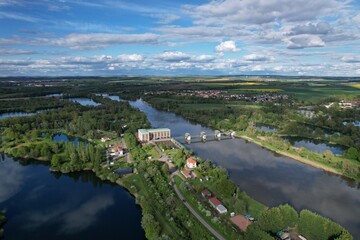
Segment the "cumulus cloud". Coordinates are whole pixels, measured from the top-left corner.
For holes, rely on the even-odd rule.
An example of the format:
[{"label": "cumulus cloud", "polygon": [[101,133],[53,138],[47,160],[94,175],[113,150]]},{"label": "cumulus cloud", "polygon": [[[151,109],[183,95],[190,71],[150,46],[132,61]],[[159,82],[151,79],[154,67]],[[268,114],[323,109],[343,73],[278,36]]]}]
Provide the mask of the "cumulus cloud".
[{"label": "cumulus cloud", "polygon": [[287,44],[287,48],[290,49],[300,49],[312,47],[323,47],[325,46],[325,42],[318,36],[316,35],[302,34],[304,35],[299,35],[285,39],[285,41]]},{"label": "cumulus cloud", "polygon": [[162,24],[168,24],[174,21],[179,19],[180,17],[178,15],[167,13],[161,13],[157,14],[152,14],[148,16],[155,18],[159,19],[158,20],[157,23]]},{"label": "cumulus cloud", "polygon": [[68,47],[72,49],[100,49],[111,45],[130,44],[159,44],[159,39],[158,35],[150,33],[138,34],[109,34],[95,33],[93,34],[71,34],[63,38],[57,39],[38,39],[33,42],[33,44],[46,45],[52,45],[64,47]]},{"label": "cumulus cloud", "polygon": [[348,55],[341,57],[340,60],[347,63],[360,63],[360,57],[358,56],[351,55]]},{"label": "cumulus cloud", "polygon": [[120,61],[127,62],[140,62],[144,60],[144,57],[142,55],[138,54],[121,54],[123,55],[119,55],[118,58]]},{"label": "cumulus cloud", "polygon": [[329,23],[327,22],[320,22],[316,24],[309,23],[305,25],[298,25],[292,28],[290,35],[310,34],[328,34],[331,30],[332,29]]},{"label": "cumulus cloud", "polygon": [[176,51],[167,51],[163,53],[155,56],[155,58],[160,59],[162,60],[171,62],[176,61],[181,61],[190,59],[190,56],[187,54],[182,52]]},{"label": "cumulus cloud", "polygon": [[236,47],[236,43],[235,42],[230,40],[231,41],[226,41],[222,42],[217,46],[215,48],[216,51],[219,52],[237,52],[241,50]]},{"label": "cumulus cloud", "polygon": [[264,24],[273,22],[278,19],[289,22],[300,21],[310,21],[315,19],[320,16],[329,15],[345,7],[346,3],[335,0],[319,0],[315,1],[301,0],[294,1],[282,0],[273,0],[269,1],[257,0],[244,0],[240,1],[236,0],[225,0],[221,1],[212,1],[209,3],[198,6],[189,5],[185,7],[185,10],[196,19],[198,24],[207,24],[232,23]]},{"label": "cumulus cloud", "polygon": [[28,55],[35,54],[38,52],[34,51],[27,50],[15,49],[0,49],[0,56],[3,55],[7,56],[22,55]]},{"label": "cumulus cloud", "polygon": [[272,61],[276,59],[271,55],[254,54],[248,54],[250,55],[245,55],[244,58],[245,61],[257,62],[268,61]]}]

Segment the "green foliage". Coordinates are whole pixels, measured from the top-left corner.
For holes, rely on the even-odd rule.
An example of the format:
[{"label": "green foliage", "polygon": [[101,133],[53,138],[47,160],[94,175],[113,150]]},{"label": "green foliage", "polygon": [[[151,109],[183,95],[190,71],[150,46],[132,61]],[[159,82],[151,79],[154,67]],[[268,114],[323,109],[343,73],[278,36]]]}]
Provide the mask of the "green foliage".
[{"label": "green foliage", "polygon": [[244,235],[244,240],[253,240],[257,239],[266,240],[273,240],[274,238],[270,236],[267,232],[264,231],[255,224],[251,224],[247,229],[247,230]]},{"label": "green foliage", "polygon": [[320,216],[307,210],[300,211],[300,220],[298,225],[299,233],[309,239],[325,240],[332,239],[341,239],[352,240],[352,237],[344,228],[328,219]]},{"label": "green foliage", "polygon": [[259,222],[259,226],[265,231],[275,233],[280,230],[289,227],[295,227],[298,221],[298,215],[295,209],[288,205],[281,205],[281,206],[268,209],[261,214],[258,221]]},{"label": "green foliage", "polygon": [[345,153],[345,154],[349,159],[358,160],[360,161],[360,154],[358,150],[356,148],[352,147],[348,149]]}]

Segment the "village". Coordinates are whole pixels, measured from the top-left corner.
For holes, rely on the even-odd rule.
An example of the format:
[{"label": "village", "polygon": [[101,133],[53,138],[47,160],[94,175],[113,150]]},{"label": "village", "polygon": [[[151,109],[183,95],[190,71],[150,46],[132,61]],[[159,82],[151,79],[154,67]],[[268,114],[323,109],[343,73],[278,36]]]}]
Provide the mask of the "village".
[{"label": "village", "polygon": [[168,90],[164,91],[148,91],[143,94],[146,95],[167,95],[190,96],[194,96],[209,99],[215,99],[236,100],[257,103],[263,103],[289,99],[289,95],[285,94],[269,93],[264,93],[255,95],[253,94],[249,95],[241,94],[229,94],[229,91],[219,90]]}]

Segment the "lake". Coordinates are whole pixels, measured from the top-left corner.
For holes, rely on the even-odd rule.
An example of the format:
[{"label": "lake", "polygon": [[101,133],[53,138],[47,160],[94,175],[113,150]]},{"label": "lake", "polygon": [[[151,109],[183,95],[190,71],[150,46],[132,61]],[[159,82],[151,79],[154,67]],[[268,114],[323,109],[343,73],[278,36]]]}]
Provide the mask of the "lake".
[{"label": "lake", "polygon": [[145,239],[144,232],[141,227],[141,208],[135,204],[135,200],[123,187],[98,179],[91,171],[69,174],[51,173],[46,163],[22,160],[17,162],[10,157],[2,155],[0,159],[0,209],[6,209],[8,220],[5,226],[5,239],[77,239],[116,239],[120,237],[124,239]]},{"label": "lake", "polygon": [[319,140],[299,137],[284,137],[284,139],[294,146],[299,148],[303,147],[311,151],[318,153],[324,153],[324,151],[329,150],[333,152],[334,154],[338,155],[342,155],[343,151],[347,149],[345,146],[335,145],[328,144],[327,142]]},{"label": "lake", "polygon": [[98,106],[102,104],[96,102],[93,100],[89,98],[69,98],[66,100],[78,103],[84,106]]},{"label": "lake", "polygon": [[[275,154],[254,144],[241,139],[233,139],[229,140],[214,141],[203,143],[196,143],[188,145],[188,148],[194,149],[197,155],[204,159],[209,159],[227,169],[229,173],[230,179],[238,185],[240,189],[246,192],[255,199],[269,206],[275,206],[281,204],[289,203],[298,210],[307,209],[314,211],[335,221],[348,229],[355,239],[360,239],[360,197],[360,186],[353,181],[320,170],[301,163],[292,159]],[[153,127],[167,127],[171,129],[171,134],[183,143],[184,135],[187,132],[195,135],[199,135],[201,131],[209,132],[214,132],[213,130],[191,122],[173,113],[156,110],[146,103],[141,100],[130,101],[130,104],[144,112],[147,116]]]},{"label": "lake", "polygon": [[33,113],[19,112],[7,112],[9,113],[4,113],[0,114],[0,120],[1,120],[11,117],[27,116],[31,116],[37,113]]},{"label": "lake", "polygon": [[274,133],[278,130],[274,127],[269,125],[261,124],[257,124],[256,127],[257,130],[261,130],[265,132],[269,132]]}]

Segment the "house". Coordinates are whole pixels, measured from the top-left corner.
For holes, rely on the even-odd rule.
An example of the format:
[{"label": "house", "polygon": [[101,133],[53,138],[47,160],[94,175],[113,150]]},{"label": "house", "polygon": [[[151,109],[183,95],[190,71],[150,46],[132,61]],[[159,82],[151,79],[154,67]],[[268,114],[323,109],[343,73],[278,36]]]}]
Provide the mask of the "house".
[{"label": "house", "polygon": [[211,197],[212,196],[211,192],[207,189],[204,189],[201,193],[202,196],[205,197]]},{"label": "house", "polygon": [[209,203],[215,208],[220,205],[222,205],[222,203],[215,197],[213,197],[209,199]]},{"label": "house", "polygon": [[247,228],[251,223],[248,219],[241,215],[237,215],[235,216],[234,216],[230,218],[231,222],[235,225],[241,230],[245,232]]},{"label": "house", "polygon": [[182,175],[186,178],[191,178],[192,176],[191,170],[189,169],[183,169],[185,170],[181,170]]},{"label": "house", "polygon": [[220,214],[224,214],[227,213],[227,209],[221,204],[217,206],[216,209]]},{"label": "house", "polygon": [[124,154],[123,149],[121,146],[115,146],[113,150],[113,155],[116,156],[122,156]]},{"label": "house", "polygon": [[105,136],[101,138],[101,142],[105,142],[110,140],[110,137],[106,136]]},{"label": "house", "polygon": [[188,158],[186,161],[186,167],[187,167],[191,169],[195,168],[197,167],[197,163],[196,160],[192,158]]}]

